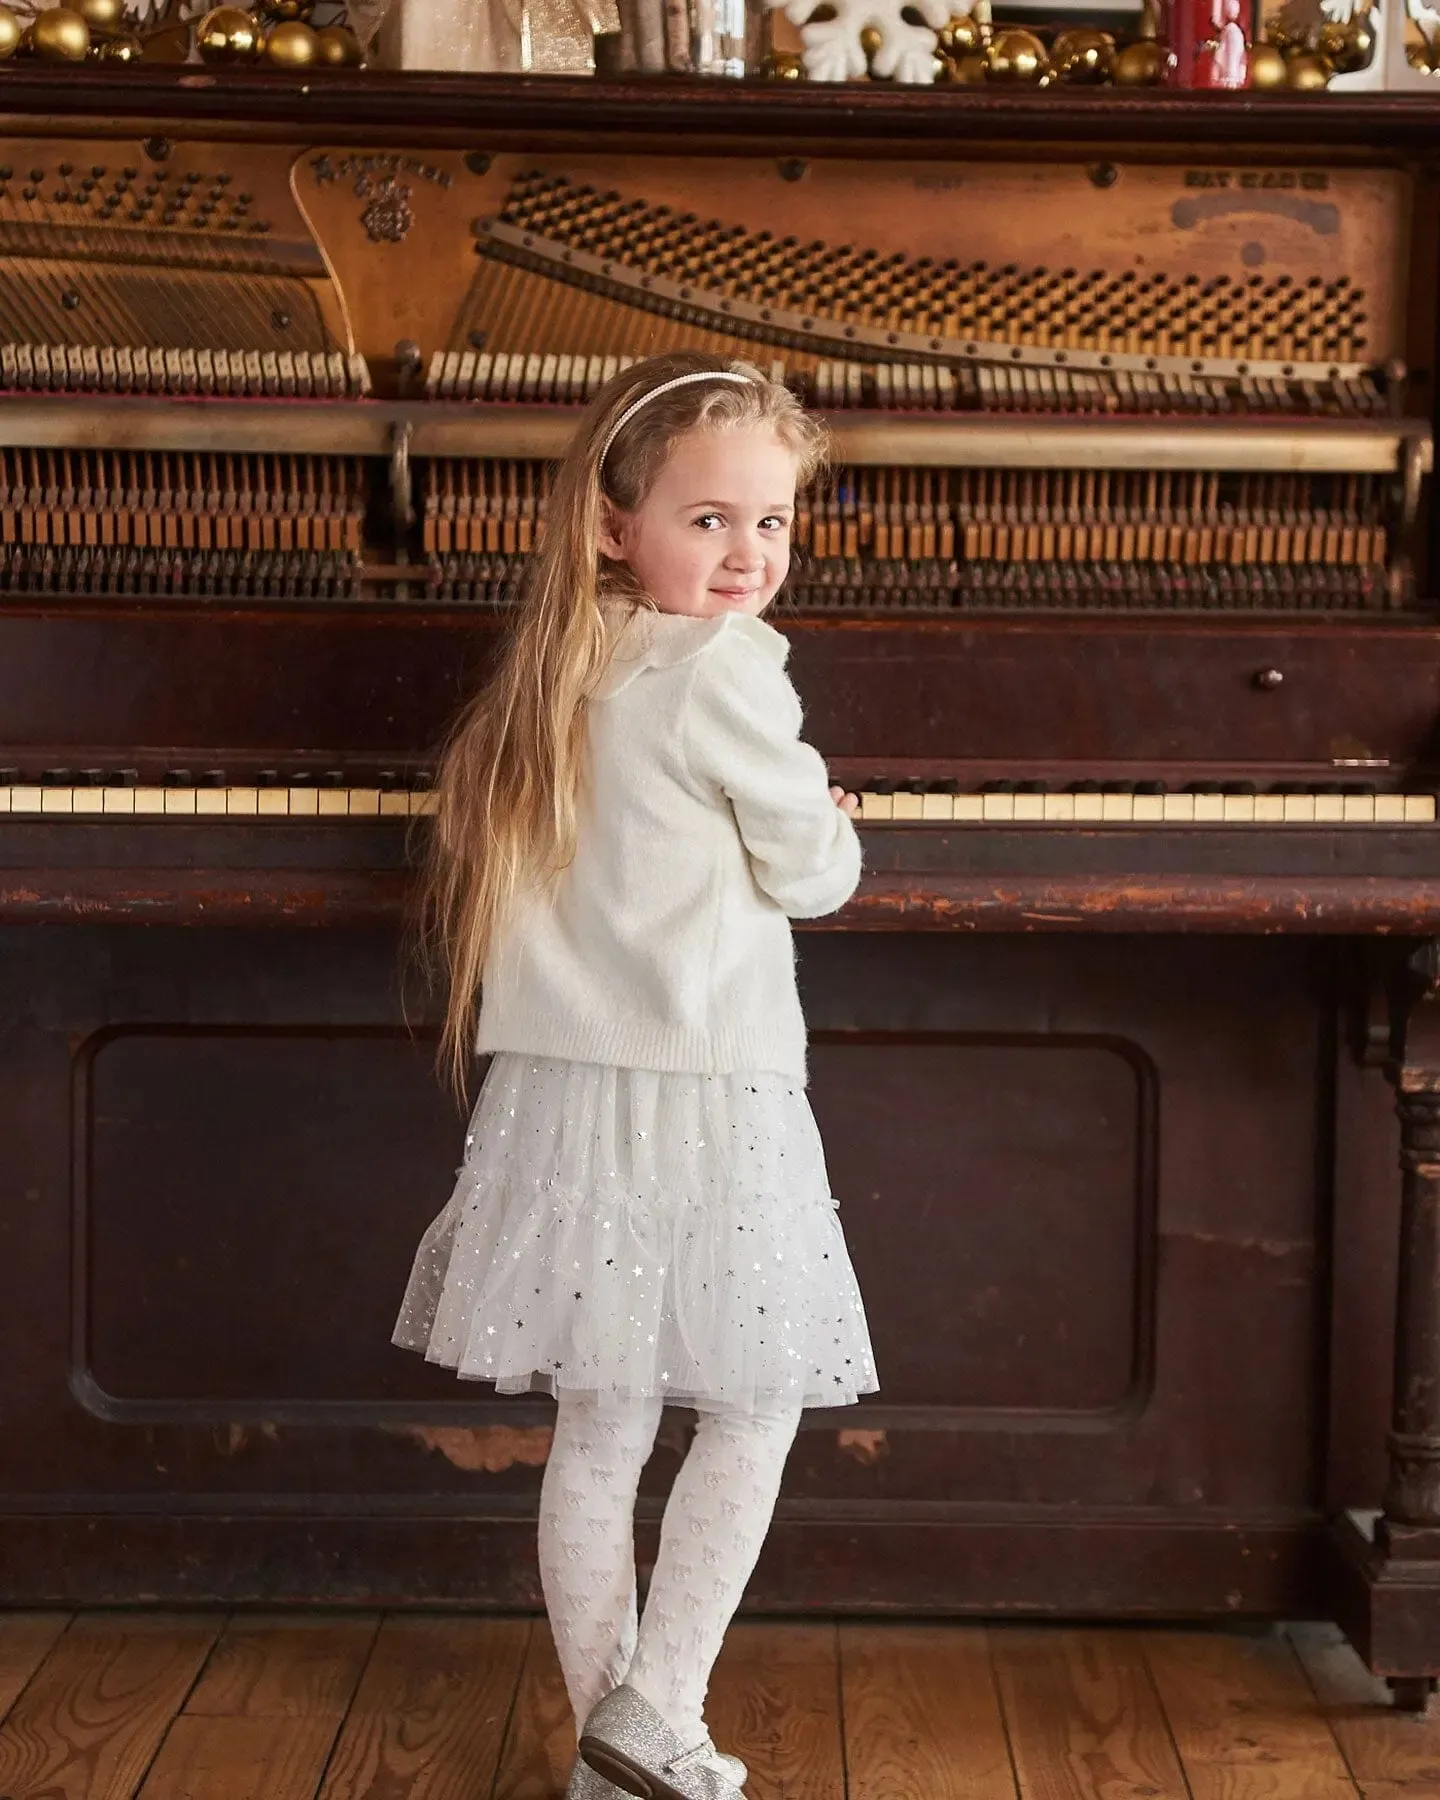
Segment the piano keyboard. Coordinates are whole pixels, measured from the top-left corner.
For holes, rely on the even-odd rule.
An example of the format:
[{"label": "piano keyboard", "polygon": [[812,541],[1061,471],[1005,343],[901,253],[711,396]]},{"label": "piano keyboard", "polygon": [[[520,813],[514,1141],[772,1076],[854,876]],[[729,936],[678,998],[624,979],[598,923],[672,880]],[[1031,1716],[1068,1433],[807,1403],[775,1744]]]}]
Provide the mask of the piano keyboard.
[{"label": "piano keyboard", "polygon": [[861,823],[1028,824],[1224,824],[1285,825],[1419,824],[1436,822],[1436,796],[1432,793],[1403,793],[1292,791],[1164,791],[1160,783],[1127,784],[1107,792],[1096,784],[1052,793],[1041,782],[967,793],[951,782],[914,783],[863,790],[859,816]]},{"label": "piano keyboard", "polygon": [[[1436,794],[1344,791],[1160,791],[1160,783],[1136,783],[1106,791],[1091,783],[1050,792],[1040,782],[963,792],[957,782],[878,784],[859,793],[861,824],[1030,825],[1410,825],[1436,822]],[[0,780],[0,816],[341,820],[407,819],[434,813],[438,798],[429,787],[400,785],[350,786],[326,777],[290,784],[281,778],[239,784],[174,778],[161,783],[142,783],[130,772],[96,773],[83,779]]]}]

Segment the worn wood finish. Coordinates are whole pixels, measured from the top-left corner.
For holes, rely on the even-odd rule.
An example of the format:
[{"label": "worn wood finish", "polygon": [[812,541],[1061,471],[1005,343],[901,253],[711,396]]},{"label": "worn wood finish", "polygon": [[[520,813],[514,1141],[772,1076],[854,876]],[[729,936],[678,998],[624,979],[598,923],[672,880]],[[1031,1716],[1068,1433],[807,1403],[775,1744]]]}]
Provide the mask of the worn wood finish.
[{"label": "worn wood finish", "polygon": [[1423,152],[1436,146],[1435,110],[1425,95],[1305,96],[1063,88],[1046,93],[908,89],[893,84],[849,85],[835,94],[816,86],[667,79],[590,80],[327,71],[324,82],[302,74],[232,70],[197,80],[193,72],[150,67],[119,80],[19,66],[6,74],[5,114],[39,129],[67,130],[76,114],[141,122],[151,132],[241,123],[260,134],[293,134],[299,119],[312,135],[345,142],[368,141],[379,133],[418,143],[489,144],[512,137],[587,144],[599,136],[669,149],[675,140],[731,150],[747,141],[815,149],[855,143],[874,149],[921,143],[952,150],[955,144],[1065,145],[1086,153],[1118,144],[1143,145],[1162,154],[1180,145],[1228,149],[1264,147],[1301,161],[1355,151]]},{"label": "worn wood finish", "polygon": [[[1232,1627],[1204,1633],[827,1623],[799,1627],[742,1625],[733,1628],[716,1672],[706,1712],[720,1746],[748,1759],[752,1800],[1027,1800],[1170,1795],[1195,1800],[1429,1800],[1440,1777],[1434,1724],[1400,1717],[1332,1626]],[[373,1741],[376,1699],[404,1708],[392,1722],[413,1752],[360,1775],[346,1793],[451,1794],[466,1762],[479,1771],[465,1792],[506,1800],[559,1800],[573,1764],[574,1734],[544,1620],[463,1622],[440,1617],[402,1643],[372,1619],[295,1623],[293,1642],[277,1623],[233,1618],[217,1646],[218,1686],[205,1674],[181,1710],[157,1663],[151,1702],[174,1713],[135,1800],[315,1800],[337,1782],[318,1768],[325,1738]],[[84,1704],[108,1652],[82,1616],[77,1635],[91,1647],[89,1661],[53,1650],[39,1678],[70,1681],[70,1711]],[[470,1735],[478,1756],[436,1743],[437,1724],[478,1701],[484,1720]],[[12,1777],[13,1800],[46,1800],[58,1791],[42,1773]],[[498,1769],[488,1774],[496,1703],[508,1714]],[[415,1658],[415,1675],[396,1681],[395,1649]]]},{"label": "worn wood finish", "polygon": [[145,1616],[101,1616],[75,1622],[61,1638],[10,1709],[0,1729],[0,1791],[18,1795],[44,1794],[58,1800],[130,1800],[214,1641],[219,1621],[152,1614]]}]

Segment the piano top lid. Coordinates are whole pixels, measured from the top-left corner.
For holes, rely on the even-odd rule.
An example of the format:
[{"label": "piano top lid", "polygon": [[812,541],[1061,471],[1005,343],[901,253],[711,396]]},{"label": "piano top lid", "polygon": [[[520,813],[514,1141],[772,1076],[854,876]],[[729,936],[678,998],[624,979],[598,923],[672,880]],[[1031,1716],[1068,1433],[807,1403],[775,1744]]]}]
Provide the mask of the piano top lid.
[{"label": "piano top lid", "polygon": [[1203,149],[1245,155],[1269,152],[1290,165],[1334,163],[1365,151],[1434,157],[1440,150],[1440,109],[1429,95],[1304,96],[1116,88],[999,92],[898,85],[744,82],[677,77],[626,80],[417,72],[209,70],[187,66],[85,69],[13,65],[4,70],[3,114],[8,130],[60,133],[101,130],[130,136],[139,124],[156,136],[226,123],[249,128],[247,135],[304,137],[311,141],[496,146],[509,137],[594,148],[602,138],[665,149],[712,145],[731,154],[781,143],[814,154],[889,146],[954,155],[959,148],[1065,146],[1133,157],[1137,151]]}]

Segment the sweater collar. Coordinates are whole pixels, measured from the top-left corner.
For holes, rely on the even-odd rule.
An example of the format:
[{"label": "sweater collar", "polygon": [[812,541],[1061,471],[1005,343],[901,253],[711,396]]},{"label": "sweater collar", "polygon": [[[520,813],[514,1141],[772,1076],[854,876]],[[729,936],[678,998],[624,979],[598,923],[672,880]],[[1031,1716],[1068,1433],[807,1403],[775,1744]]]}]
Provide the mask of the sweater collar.
[{"label": "sweater collar", "polygon": [[609,663],[594,692],[594,698],[607,698],[620,691],[645,669],[674,667],[700,655],[726,633],[740,633],[778,665],[784,665],[789,653],[789,639],[761,619],[735,611],[702,618],[616,603],[605,610],[613,641]]}]

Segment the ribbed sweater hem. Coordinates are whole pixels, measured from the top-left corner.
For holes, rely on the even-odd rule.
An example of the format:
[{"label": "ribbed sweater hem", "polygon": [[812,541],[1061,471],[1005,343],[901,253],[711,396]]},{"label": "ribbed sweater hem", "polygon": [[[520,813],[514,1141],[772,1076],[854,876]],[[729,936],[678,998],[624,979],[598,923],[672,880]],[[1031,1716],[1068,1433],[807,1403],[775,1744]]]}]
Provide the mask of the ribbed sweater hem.
[{"label": "ribbed sweater hem", "polygon": [[499,1051],[609,1066],[686,1073],[732,1073],[745,1070],[770,1071],[806,1080],[805,1038],[791,1032],[745,1026],[712,1033],[640,1021],[587,1022],[530,1015],[521,1020],[487,1018],[482,1010],[476,1049],[481,1055]]}]

